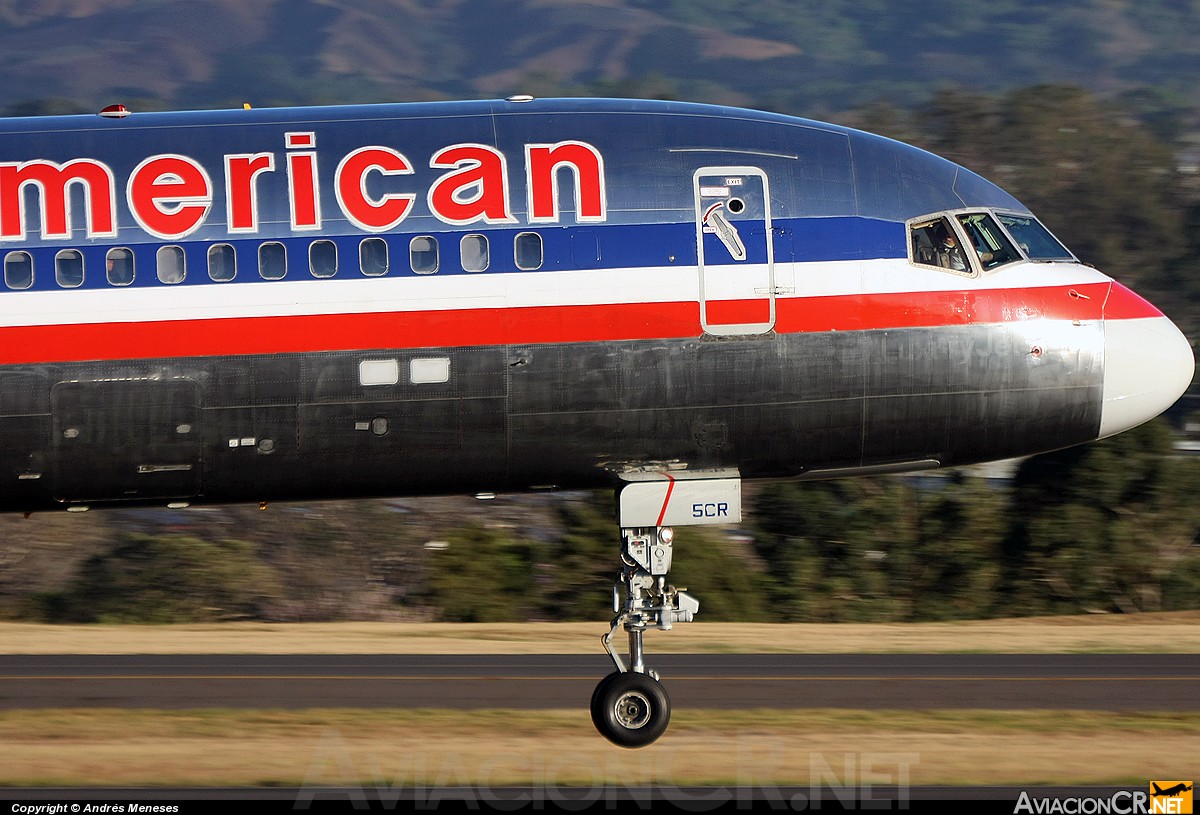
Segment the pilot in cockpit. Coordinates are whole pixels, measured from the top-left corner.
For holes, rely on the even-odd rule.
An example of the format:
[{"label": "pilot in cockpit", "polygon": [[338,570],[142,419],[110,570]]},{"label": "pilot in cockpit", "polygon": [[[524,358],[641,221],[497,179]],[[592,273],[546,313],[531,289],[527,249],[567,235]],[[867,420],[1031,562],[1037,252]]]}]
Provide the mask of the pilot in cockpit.
[{"label": "pilot in cockpit", "polygon": [[944,268],[960,271],[967,271],[967,264],[961,248],[954,233],[946,229],[943,224],[939,229],[939,238],[936,244],[938,265]]}]

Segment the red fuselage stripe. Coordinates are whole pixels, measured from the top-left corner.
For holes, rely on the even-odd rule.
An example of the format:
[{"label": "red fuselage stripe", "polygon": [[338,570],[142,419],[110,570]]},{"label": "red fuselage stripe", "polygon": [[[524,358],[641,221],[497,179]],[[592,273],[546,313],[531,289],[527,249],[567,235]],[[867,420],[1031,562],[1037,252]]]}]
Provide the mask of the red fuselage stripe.
[{"label": "red fuselage stripe", "polygon": [[[700,306],[695,301],[442,310],[358,314],[354,313],[0,327],[0,365],[97,360],[192,357],[305,352],[587,342],[691,337],[700,335]],[[945,292],[919,292],[778,299],[776,330],[781,333],[797,333],[1004,323],[1038,319],[1092,321],[1100,319],[1108,299],[1106,316],[1115,319],[1162,316],[1151,304],[1115,284],[1110,298],[1108,283],[1025,289],[987,289]],[[750,300],[743,309],[736,301],[718,304],[717,312],[732,322],[748,316],[750,322],[760,318],[759,306]]]},{"label": "red fuselage stripe", "polygon": [[[1133,319],[1147,317],[1163,316],[1161,312],[1152,304],[1131,290],[1120,284],[1113,283],[1103,307],[1106,319]],[[1077,287],[1080,292],[1088,287]]]}]

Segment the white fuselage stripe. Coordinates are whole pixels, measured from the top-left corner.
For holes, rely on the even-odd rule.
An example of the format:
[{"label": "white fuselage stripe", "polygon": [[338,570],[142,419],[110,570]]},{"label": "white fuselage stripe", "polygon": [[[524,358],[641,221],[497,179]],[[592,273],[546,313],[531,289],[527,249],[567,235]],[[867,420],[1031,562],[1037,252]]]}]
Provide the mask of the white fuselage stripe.
[{"label": "white fuselage stripe", "polygon": [[[669,267],[413,276],[346,279],[315,279],[122,287],[0,292],[0,326],[20,326],[315,315],[672,302],[696,302],[699,297],[699,279],[696,267]],[[774,273],[779,298],[1032,288],[1103,283],[1111,279],[1093,269],[1076,263],[1016,264],[977,279],[918,267],[901,260],[879,260],[778,264]],[[748,296],[737,284],[738,267],[730,265],[727,285],[709,280],[706,295],[710,300],[733,299]]]}]

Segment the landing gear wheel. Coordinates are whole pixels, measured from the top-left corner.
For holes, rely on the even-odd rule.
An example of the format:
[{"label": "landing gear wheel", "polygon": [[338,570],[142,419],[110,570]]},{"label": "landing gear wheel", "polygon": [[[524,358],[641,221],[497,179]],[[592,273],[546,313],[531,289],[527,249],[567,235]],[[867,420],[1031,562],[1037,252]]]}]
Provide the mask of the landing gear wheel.
[{"label": "landing gear wheel", "polygon": [[611,674],[598,685],[593,695],[591,710],[594,723],[601,734],[619,747],[639,748],[651,744],[664,733],[670,721],[670,702],[663,685],[648,675],[631,671]]},{"label": "landing gear wheel", "polygon": [[595,688],[591,698],[590,709],[592,720],[597,729],[603,732],[603,707],[605,690],[610,683],[617,677],[622,675],[622,671],[614,671],[602,679]]}]

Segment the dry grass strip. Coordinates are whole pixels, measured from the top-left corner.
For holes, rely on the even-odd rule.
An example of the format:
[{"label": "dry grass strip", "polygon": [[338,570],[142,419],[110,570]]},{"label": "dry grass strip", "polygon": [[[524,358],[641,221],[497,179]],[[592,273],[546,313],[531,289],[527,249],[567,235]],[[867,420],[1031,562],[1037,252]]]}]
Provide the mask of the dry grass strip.
[{"label": "dry grass strip", "polygon": [[0,784],[41,786],[112,785],[369,785],[392,791],[459,785],[498,787],[510,785],[606,787],[660,784],[752,787],[817,784],[848,787],[917,784],[1007,785],[1144,784],[1148,778],[1194,778],[1200,776],[1200,754],[1195,750],[1200,714],[1117,714],[1074,711],[678,711],[667,736],[650,748],[633,752],[610,746],[595,733],[585,711],[214,711],[61,710],[0,712]]},{"label": "dry grass strip", "polygon": [[[157,626],[52,626],[0,622],[0,654],[352,653],[361,654],[600,654],[599,638],[606,630],[604,622],[591,623],[476,624],[333,623],[329,624],[277,624],[245,623]],[[646,647],[660,653],[1200,653],[1200,615],[1199,611],[1121,616],[1106,615],[906,624],[743,624],[697,623],[678,627],[668,635],[652,634]]]}]

